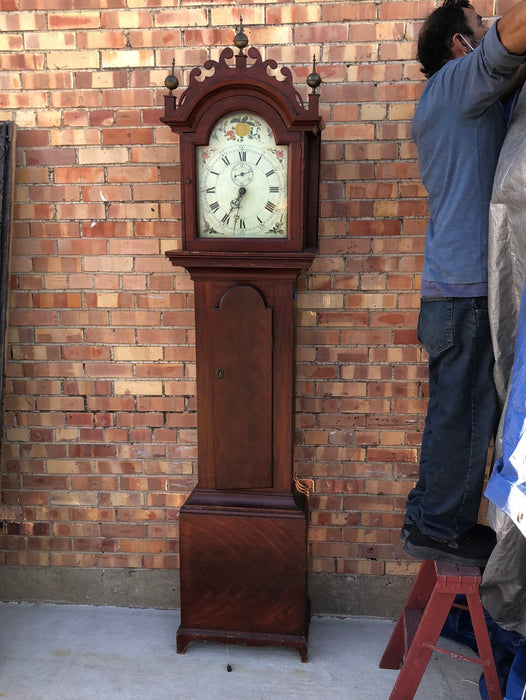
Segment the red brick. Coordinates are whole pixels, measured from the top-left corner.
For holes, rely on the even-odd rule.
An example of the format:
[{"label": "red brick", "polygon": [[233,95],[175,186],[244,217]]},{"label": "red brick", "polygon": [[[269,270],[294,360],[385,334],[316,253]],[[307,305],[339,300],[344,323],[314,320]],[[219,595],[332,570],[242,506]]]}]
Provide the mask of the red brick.
[{"label": "red brick", "polygon": [[59,13],[54,13],[50,12],[48,15],[48,25],[51,30],[65,29],[98,28],[100,25],[100,12],[85,11],[83,12]]},{"label": "red brick", "polygon": [[63,168],[57,167],[54,171],[55,183],[70,183],[103,182],[104,180],[104,170],[100,167],[73,167]]},{"label": "red brick", "polygon": [[115,49],[124,48],[126,45],[126,35],[121,31],[91,31],[87,32],[77,32],[77,45],[79,49]]},{"label": "red brick", "polygon": [[149,144],[153,143],[153,131],[149,128],[115,129],[104,129],[102,133],[103,145],[109,145],[126,144],[135,145],[139,143]]},{"label": "red brick", "polygon": [[49,149],[41,148],[43,149],[33,149],[26,153],[26,166],[53,165],[71,165],[75,164],[76,158],[76,154],[75,150],[71,148]]}]

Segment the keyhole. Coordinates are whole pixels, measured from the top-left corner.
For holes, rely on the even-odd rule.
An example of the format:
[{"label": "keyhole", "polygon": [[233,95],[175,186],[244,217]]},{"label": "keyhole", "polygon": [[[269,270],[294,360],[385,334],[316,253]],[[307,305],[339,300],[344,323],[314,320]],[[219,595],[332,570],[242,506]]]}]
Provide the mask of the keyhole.
[{"label": "keyhole", "polygon": [[221,368],[217,368],[216,371],[216,377],[220,379],[222,379],[224,376],[224,370]]}]

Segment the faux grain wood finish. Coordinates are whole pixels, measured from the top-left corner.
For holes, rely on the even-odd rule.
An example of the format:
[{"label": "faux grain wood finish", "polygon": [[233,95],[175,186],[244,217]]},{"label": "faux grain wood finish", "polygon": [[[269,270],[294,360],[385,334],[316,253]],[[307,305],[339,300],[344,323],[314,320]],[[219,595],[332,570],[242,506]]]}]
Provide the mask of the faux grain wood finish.
[{"label": "faux grain wood finish", "polygon": [[[172,95],[165,97],[165,115],[162,121],[180,135],[183,208],[183,250],[166,253],[173,265],[187,268],[194,282],[196,327],[198,454],[198,485],[180,511],[181,585],[181,625],[176,636],[179,654],[195,639],[256,645],[276,644],[291,646],[306,660],[309,617],[307,590],[307,498],[295,488],[293,451],[294,351],[294,284],[300,271],[309,267],[313,259],[317,235],[320,124],[317,95],[310,95],[308,107],[304,108],[287,69],[282,69],[281,81],[269,73],[277,67],[273,61],[263,61],[257,49],[247,53],[255,62],[247,67],[247,55],[236,55],[234,68],[225,63],[234,53],[225,48],[218,62],[208,61],[203,68],[213,73],[199,82],[200,70],[192,71],[189,86],[178,102]],[[206,144],[215,122],[227,113],[242,109],[256,112],[271,124],[277,143],[289,145],[287,238],[198,238],[197,224],[196,146]]]},{"label": "faux grain wood finish", "polygon": [[214,511],[189,502],[181,513],[180,522],[181,544],[181,626],[178,632],[178,652],[182,653],[193,639],[201,639],[257,645],[278,644],[296,648],[304,661],[307,656],[308,616],[306,553],[306,515],[298,507],[284,513],[275,508],[238,510],[218,506]]},{"label": "faux grain wood finish", "polygon": [[[198,486],[203,489],[226,488],[258,488],[265,486],[278,493],[291,491],[293,466],[294,334],[294,285],[299,271],[310,266],[314,254],[233,254],[225,253],[207,256],[192,252],[169,255],[171,261],[188,269],[194,282],[195,295],[198,420]],[[251,465],[243,461],[242,455],[255,455],[264,435],[271,438],[271,446],[265,446],[264,452],[271,450],[272,473],[271,482],[261,483],[268,471],[251,484],[247,480]],[[237,300],[241,294],[244,304],[256,304],[270,337],[254,336],[253,312]],[[245,414],[250,405],[259,414],[264,406],[272,411],[271,426]],[[238,318],[233,318],[231,307],[227,331],[223,326],[224,315],[220,305],[231,297]],[[239,483],[234,481],[230,472],[234,455],[238,455]],[[217,369],[225,369],[214,355],[221,351],[221,361],[226,360],[231,369],[218,379]],[[244,352],[227,359],[229,352],[244,346]],[[218,414],[217,410],[229,403],[230,414]],[[218,457],[218,447],[223,455],[228,454],[228,461],[224,464]],[[230,447],[225,442],[225,429],[232,439]],[[242,426],[251,426],[252,433],[241,430]],[[259,454],[255,459],[261,464]]]},{"label": "faux grain wood finish", "polygon": [[242,488],[272,488],[272,309],[266,306],[264,299],[257,289],[250,285],[236,285],[227,290],[212,313],[212,367],[215,367],[213,381],[213,404],[210,418],[214,423],[212,452],[215,464],[215,486],[219,489]]}]

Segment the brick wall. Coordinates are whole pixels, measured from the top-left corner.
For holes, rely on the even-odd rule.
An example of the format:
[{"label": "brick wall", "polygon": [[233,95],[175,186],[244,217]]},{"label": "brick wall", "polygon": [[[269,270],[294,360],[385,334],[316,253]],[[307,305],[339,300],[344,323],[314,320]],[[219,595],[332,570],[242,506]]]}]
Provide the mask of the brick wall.
[{"label": "brick wall", "polygon": [[[250,42],[279,63],[292,67],[298,89],[307,96],[306,78],[315,52],[324,82],[320,91],[324,119],[319,253],[310,271],[300,278],[297,305],[297,472],[311,487],[310,567],[313,572],[374,575],[414,573],[417,563],[406,560],[398,540],[405,498],[416,472],[427,390],[425,361],[415,335],[426,204],[408,128],[423,81],[414,57],[419,21],[436,6],[432,0],[263,2],[168,0],[3,0],[0,16],[0,120],[14,120],[18,127],[16,187],[11,266],[2,464],[2,503],[21,507],[21,517],[6,523],[0,542],[0,564],[29,566],[170,569],[178,567],[178,510],[196,481],[196,422],[193,296],[190,278],[164,258],[164,250],[180,247],[180,200],[177,138],[161,122],[165,78],[173,57],[183,88],[190,70],[230,45],[241,13]],[[481,0],[476,9],[487,18],[506,8]]]}]

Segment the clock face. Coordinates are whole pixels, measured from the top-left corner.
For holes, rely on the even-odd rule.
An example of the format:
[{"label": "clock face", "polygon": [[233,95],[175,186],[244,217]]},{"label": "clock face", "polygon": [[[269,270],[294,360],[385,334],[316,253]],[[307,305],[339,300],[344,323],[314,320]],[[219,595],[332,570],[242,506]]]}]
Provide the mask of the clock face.
[{"label": "clock face", "polygon": [[264,119],[252,112],[238,111],[222,117],[213,128],[208,145],[197,147],[197,173],[199,185],[198,218],[199,236],[205,238],[287,238],[287,196],[288,146],[276,144],[272,129]]}]

